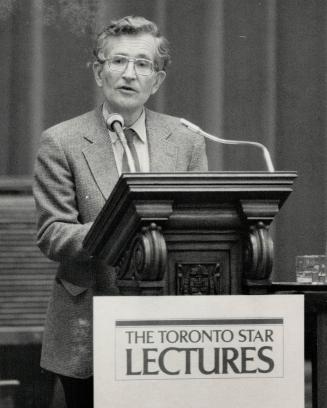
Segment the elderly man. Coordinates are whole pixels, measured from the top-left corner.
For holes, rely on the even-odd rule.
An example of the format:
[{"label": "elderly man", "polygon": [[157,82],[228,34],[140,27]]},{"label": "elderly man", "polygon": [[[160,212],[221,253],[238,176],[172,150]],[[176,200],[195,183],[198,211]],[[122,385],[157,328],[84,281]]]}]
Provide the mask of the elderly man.
[{"label": "elderly man", "polygon": [[137,171],[149,172],[205,171],[207,167],[204,140],[181,125],[178,118],[150,111],[144,106],[151,95],[157,92],[165,78],[167,66],[170,60],[167,40],[161,36],[155,24],[141,17],[126,17],[112,23],[99,34],[94,54],[96,58],[93,67],[96,83],[103,91],[104,103],[93,111],[54,126],[44,132],[36,163],[34,191],[38,218],[38,244],[47,257],[60,263],[49,304],[42,350],[41,367],[59,375],[63,386],[68,407],[91,407],[93,403],[92,352],[92,295],[97,294],[109,294],[114,292],[114,276],[111,268],[88,256],[82,245],[83,240],[112,190],[121,173],[128,170],[128,158],[120,140],[108,127],[108,119],[112,113],[120,114],[124,120],[125,132],[133,134],[129,141],[130,151]]}]

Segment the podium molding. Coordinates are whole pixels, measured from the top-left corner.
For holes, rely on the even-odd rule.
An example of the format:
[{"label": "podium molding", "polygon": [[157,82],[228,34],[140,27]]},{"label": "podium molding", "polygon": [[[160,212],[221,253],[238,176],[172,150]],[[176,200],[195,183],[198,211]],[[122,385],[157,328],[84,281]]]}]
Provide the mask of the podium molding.
[{"label": "podium molding", "polygon": [[150,295],[237,294],[242,293],[244,280],[265,282],[269,280],[272,271],[274,254],[273,243],[269,230],[270,225],[291,192],[296,176],[296,172],[249,172],[245,173],[231,172],[210,172],[208,173],[146,173],[122,174],[113,191],[85,239],[84,245],[89,254],[102,260],[117,269],[117,286],[121,294],[132,295]]}]

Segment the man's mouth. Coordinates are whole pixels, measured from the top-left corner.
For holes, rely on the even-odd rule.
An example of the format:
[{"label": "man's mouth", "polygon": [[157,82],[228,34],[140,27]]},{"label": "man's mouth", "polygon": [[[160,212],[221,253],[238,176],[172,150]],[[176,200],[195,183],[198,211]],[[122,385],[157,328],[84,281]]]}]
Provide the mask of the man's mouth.
[{"label": "man's mouth", "polygon": [[124,86],[119,87],[118,90],[129,93],[133,93],[137,91],[133,88],[129,86],[124,85]]}]

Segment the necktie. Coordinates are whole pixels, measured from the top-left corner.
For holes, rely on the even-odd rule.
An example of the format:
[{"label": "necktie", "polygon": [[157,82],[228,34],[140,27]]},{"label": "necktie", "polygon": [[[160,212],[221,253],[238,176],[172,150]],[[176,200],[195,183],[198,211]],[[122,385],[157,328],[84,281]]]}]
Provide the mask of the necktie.
[{"label": "necktie", "polygon": [[[129,148],[134,161],[135,169],[136,173],[141,171],[139,161],[134,143],[135,136],[136,137],[137,137],[136,133],[133,129],[129,128],[125,128],[124,132],[127,142]],[[125,151],[124,150],[122,161],[122,172],[130,172],[130,170],[128,164],[127,156]]]}]

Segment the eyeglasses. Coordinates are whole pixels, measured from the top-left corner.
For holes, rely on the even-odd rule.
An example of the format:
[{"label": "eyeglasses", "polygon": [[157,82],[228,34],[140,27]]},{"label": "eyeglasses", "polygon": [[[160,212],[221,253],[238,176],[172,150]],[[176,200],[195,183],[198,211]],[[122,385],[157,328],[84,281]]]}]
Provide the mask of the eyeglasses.
[{"label": "eyeglasses", "polygon": [[125,71],[130,61],[133,61],[136,74],[145,76],[150,75],[156,70],[153,62],[147,59],[141,58],[135,58],[129,57],[122,55],[115,55],[111,57],[100,61],[102,63],[107,62],[109,70],[119,72]]}]

